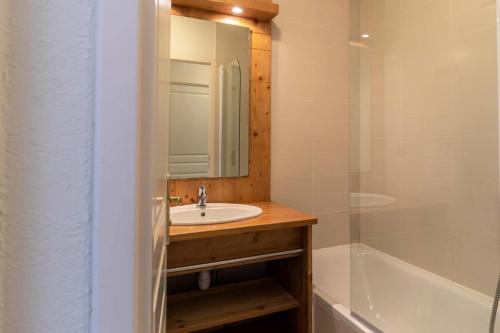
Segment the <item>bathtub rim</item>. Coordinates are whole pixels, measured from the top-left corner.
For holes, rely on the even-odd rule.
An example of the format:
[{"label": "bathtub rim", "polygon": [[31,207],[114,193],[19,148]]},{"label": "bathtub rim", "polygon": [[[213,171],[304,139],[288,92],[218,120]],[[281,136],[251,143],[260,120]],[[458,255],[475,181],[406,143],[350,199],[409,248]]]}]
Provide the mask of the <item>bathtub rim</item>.
[{"label": "bathtub rim", "polygon": [[366,326],[355,317],[351,314],[351,310],[344,305],[343,304],[334,302],[332,298],[318,288],[314,287],[313,292],[314,301],[315,307],[319,302],[319,306],[323,306],[327,308],[332,311],[332,316],[342,321],[346,325],[357,333],[376,333]]}]

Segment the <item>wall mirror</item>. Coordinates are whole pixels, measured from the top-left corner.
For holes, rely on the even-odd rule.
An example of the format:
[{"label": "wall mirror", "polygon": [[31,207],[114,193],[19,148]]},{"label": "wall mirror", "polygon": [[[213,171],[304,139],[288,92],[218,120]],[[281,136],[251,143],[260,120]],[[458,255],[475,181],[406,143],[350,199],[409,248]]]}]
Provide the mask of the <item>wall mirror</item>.
[{"label": "wall mirror", "polygon": [[172,16],[171,27],[170,72],[170,109],[169,170],[172,178],[239,177],[248,175],[249,149],[250,49],[251,31],[245,27],[179,16]]}]

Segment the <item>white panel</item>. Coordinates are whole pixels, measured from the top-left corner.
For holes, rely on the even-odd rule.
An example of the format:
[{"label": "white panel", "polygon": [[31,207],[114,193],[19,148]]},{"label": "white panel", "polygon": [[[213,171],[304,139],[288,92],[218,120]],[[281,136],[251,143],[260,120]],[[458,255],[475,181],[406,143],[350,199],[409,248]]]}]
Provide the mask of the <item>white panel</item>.
[{"label": "white panel", "polygon": [[171,164],[188,163],[199,163],[201,162],[208,163],[209,158],[208,155],[171,155],[169,161]]},{"label": "white panel", "polygon": [[209,155],[176,155],[178,156],[171,155],[169,161],[169,170],[172,178],[184,178],[188,177],[192,178],[201,177],[208,177],[209,161]]},{"label": "white panel", "polygon": [[201,155],[208,154],[208,119],[209,101],[207,95],[180,93],[172,92],[170,104],[171,116],[170,143],[170,154],[181,155],[185,154],[190,155],[196,154]]},{"label": "white panel", "polygon": [[209,155],[171,155],[169,159],[169,170],[172,178],[187,178],[208,177],[209,161]]},{"label": "white panel", "polygon": [[209,148],[208,144],[209,138],[209,120],[210,100],[209,96],[210,86],[209,82],[211,65],[180,61],[171,61],[171,68],[172,72],[170,90],[170,121],[171,119],[169,170],[172,178],[205,177],[209,176]]},{"label": "white panel", "polygon": [[209,79],[210,77],[210,64],[188,62],[184,61],[176,60],[172,60],[171,65],[170,82],[203,85],[208,86],[210,83]]},{"label": "white panel", "polygon": [[174,164],[169,166],[171,172],[171,176],[173,179],[184,178],[201,178],[208,177],[208,164]]},{"label": "white panel", "polygon": [[195,86],[176,84],[171,84],[170,88],[170,92],[183,93],[199,94],[206,95],[208,96],[209,92],[209,87],[207,86]]},{"label": "white panel", "polygon": [[153,202],[153,235],[152,260],[151,265],[153,271],[149,281],[154,284],[159,278],[161,282],[159,290],[151,286],[149,290],[153,291],[152,299],[153,323],[150,332],[155,333],[166,333],[165,321],[166,313],[166,276],[161,274],[166,267],[167,246],[168,222],[168,207],[165,194],[168,192],[165,180],[168,170],[169,114],[169,82],[170,30],[170,0],[158,0],[157,33],[157,77],[155,118],[154,145],[154,186],[162,184],[155,194]]},{"label": "white panel", "polygon": [[215,50],[215,31],[216,23],[214,22],[189,18],[178,16],[172,16],[171,21],[171,53],[170,57],[173,59],[179,59],[199,62],[212,63],[214,58]]}]

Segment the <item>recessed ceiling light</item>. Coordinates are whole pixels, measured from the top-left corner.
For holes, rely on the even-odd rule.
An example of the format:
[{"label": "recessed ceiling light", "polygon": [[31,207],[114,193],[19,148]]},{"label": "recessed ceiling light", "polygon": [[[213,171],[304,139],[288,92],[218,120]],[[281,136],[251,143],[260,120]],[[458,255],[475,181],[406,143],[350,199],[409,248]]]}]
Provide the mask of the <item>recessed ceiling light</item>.
[{"label": "recessed ceiling light", "polygon": [[243,13],[243,9],[240,7],[236,6],[232,8],[232,12],[235,14],[239,14]]},{"label": "recessed ceiling light", "polygon": [[362,34],[361,33],[361,38],[362,38],[366,39],[370,37],[370,35],[366,33]]}]

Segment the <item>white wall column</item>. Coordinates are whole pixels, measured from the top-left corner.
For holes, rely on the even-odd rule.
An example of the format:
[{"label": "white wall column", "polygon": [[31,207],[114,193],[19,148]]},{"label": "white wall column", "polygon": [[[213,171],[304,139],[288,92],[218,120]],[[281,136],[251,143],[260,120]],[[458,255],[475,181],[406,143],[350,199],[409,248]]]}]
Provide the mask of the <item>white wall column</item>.
[{"label": "white wall column", "polygon": [[0,49],[2,72],[6,94],[2,96],[2,126],[7,134],[0,147],[0,158],[5,162],[5,170],[0,180],[3,203],[0,207],[1,231],[3,238],[0,258],[3,280],[2,314],[1,329],[7,333],[50,333],[89,333],[90,313],[90,242],[92,195],[92,187],[94,72],[94,48],[95,2],[91,0],[25,0],[21,1],[1,1],[0,20],[1,28],[8,38],[8,50]]},{"label": "white wall column", "polygon": [[152,179],[149,129],[152,125],[155,58],[154,41],[154,26],[156,2],[152,0],[119,1],[73,0],[22,1],[0,0],[0,333],[68,333],[147,332],[150,322],[148,311],[141,310],[150,300],[150,271],[137,269],[148,266],[150,244]]},{"label": "white wall column", "polygon": [[136,317],[136,283],[135,268],[137,222],[140,218],[139,204],[140,200],[137,194],[141,185],[138,181],[142,171],[139,167],[140,151],[139,143],[141,114],[140,116],[139,83],[141,78],[139,70],[140,58],[140,28],[143,1],[139,0],[124,1],[118,0],[97,1],[96,50],[95,144],[94,177],[94,221],[92,235],[93,242],[92,253],[92,333],[133,333],[138,320],[145,319],[142,313],[140,319]]}]

